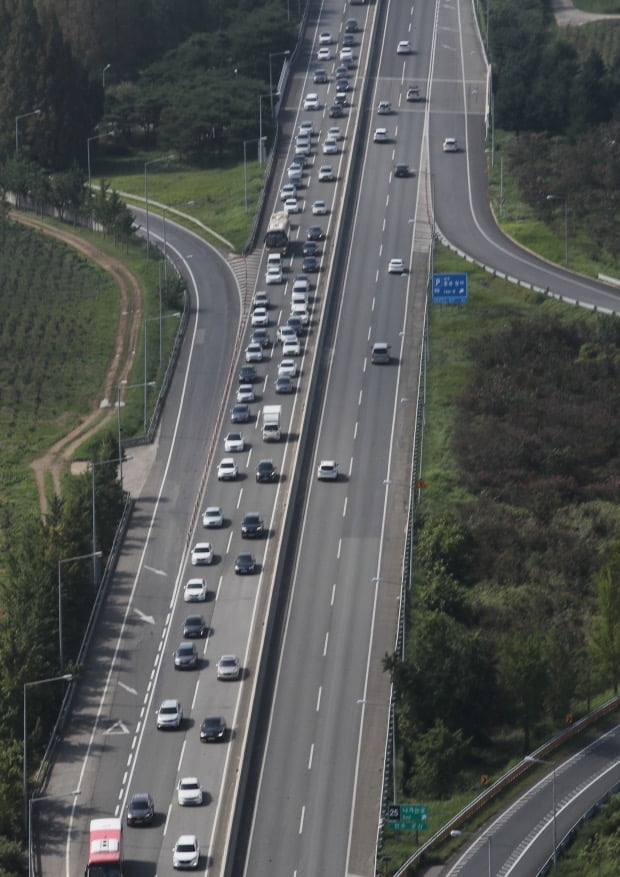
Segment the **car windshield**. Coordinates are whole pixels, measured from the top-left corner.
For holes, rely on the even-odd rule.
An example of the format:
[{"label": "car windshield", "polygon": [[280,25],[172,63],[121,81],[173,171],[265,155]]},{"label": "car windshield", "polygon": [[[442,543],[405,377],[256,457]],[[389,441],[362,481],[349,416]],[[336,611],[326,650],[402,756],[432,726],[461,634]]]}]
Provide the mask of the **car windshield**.
[{"label": "car windshield", "polygon": [[175,706],[162,706],[160,712],[165,715],[172,714],[176,714],[177,711]]},{"label": "car windshield", "polygon": [[193,852],[195,849],[195,845],[192,843],[179,843],[177,846],[177,852]]}]

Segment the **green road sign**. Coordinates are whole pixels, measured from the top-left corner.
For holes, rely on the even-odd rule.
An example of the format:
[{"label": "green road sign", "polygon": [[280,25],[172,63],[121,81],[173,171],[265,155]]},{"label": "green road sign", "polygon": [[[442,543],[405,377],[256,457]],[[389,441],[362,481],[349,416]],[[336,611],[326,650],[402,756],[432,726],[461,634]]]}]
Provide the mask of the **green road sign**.
[{"label": "green road sign", "polygon": [[428,808],[426,805],[410,804],[392,804],[388,806],[388,826],[390,830],[405,831],[416,831],[428,829]]}]

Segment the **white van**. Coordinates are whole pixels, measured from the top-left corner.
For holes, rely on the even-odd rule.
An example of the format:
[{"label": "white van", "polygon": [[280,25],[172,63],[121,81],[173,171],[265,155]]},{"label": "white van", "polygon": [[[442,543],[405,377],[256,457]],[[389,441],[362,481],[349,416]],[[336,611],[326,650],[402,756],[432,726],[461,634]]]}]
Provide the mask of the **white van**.
[{"label": "white van", "polygon": [[308,293],[304,291],[292,289],[291,298],[292,305],[301,304],[307,307],[308,301]]}]

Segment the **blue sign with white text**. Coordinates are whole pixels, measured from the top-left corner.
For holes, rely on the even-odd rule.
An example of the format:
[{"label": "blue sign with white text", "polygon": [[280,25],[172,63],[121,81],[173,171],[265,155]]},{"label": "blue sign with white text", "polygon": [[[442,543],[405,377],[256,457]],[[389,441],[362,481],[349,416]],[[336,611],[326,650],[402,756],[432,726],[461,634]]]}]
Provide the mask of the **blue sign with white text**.
[{"label": "blue sign with white text", "polygon": [[433,274],[432,279],[432,302],[435,304],[443,304],[466,303],[468,299],[468,277],[467,273],[446,273],[442,274]]}]

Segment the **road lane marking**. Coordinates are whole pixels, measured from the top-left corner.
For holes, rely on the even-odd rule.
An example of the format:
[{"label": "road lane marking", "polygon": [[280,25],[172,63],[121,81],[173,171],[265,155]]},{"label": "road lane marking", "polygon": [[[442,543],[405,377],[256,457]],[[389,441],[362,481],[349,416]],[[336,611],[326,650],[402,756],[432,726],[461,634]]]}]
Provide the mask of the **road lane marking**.
[{"label": "road lane marking", "polygon": [[178,762],[177,767],[177,773],[181,773],[181,767],[183,759],[186,743],[187,737],[183,742]]},{"label": "road lane marking", "polygon": [[334,583],[332,587],[332,592],[331,596],[330,605],[333,606],[335,601],[336,583]]},{"label": "road lane marking", "polygon": [[303,805],[301,811],[299,827],[299,834],[302,834],[305,814],[305,805]]},{"label": "road lane marking", "polygon": [[191,705],[191,710],[194,711],[196,704],[198,693],[200,682],[200,680],[197,681]]},{"label": "road lane marking", "polygon": [[353,462],[354,458],[352,456],[350,459],[349,470],[348,475],[351,476],[353,467]]},{"label": "road lane marking", "polygon": [[131,694],[136,695],[138,694],[137,690],[128,685],[124,683],[119,681],[118,686],[122,688]]},{"label": "road lane marking", "polygon": [[309,757],[308,761],[307,770],[311,770],[312,766],[314,749],[314,743],[312,743],[310,747]]},{"label": "road lane marking", "polygon": [[342,543],[342,539],[340,538],[338,542],[337,557],[337,559],[340,559],[341,553]]},{"label": "road lane marking", "polygon": [[[353,435],[354,441],[357,437],[358,427],[358,421],[356,421],[354,427],[354,437]],[[364,370],[365,372],[365,368],[364,366]],[[366,364],[366,359],[365,362]]]},{"label": "road lane marking", "polygon": [[322,686],[319,686],[317,696],[316,706],[315,709],[317,713],[320,709],[320,705],[322,692]]},{"label": "road lane marking", "polygon": [[233,534],[232,529],[229,534],[229,537],[227,543],[226,549],[226,553],[227,555],[230,551],[231,543],[232,542]]},{"label": "road lane marking", "polygon": [[373,295],[371,306],[371,312],[374,312],[375,308],[375,304],[376,300],[374,296]]},{"label": "road lane marking", "polygon": [[155,624],[155,620],[153,616],[150,616],[144,613],[140,610],[133,606],[135,612],[138,616],[140,620],[153,625]]},{"label": "road lane marking", "polygon": [[160,576],[167,577],[167,575],[166,571],[162,570],[146,565],[144,565],[144,569],[154,573],[155,574]]},{"label": "road lane marking", "polygon": [[363,391],[364,390],[360,389],[358,397],[358,406],[361,406],[363,397]]},{"label": "road lane marking", "polygon": [[329,632],[326,632],[324,641],[323,656],[324,657],[326,656],[328,647],[329,636]]},{"label": "road lane marking", "polygon": [[243,488],[241,488],[239,492],[237,503],[237,511],[239,508],[241,503],[243,492]]},{"label": "road lane marking", "polygon": [[343,508],[342,517],[344,517],[346,516],[348,500],[348,497],[345,497]]}]

